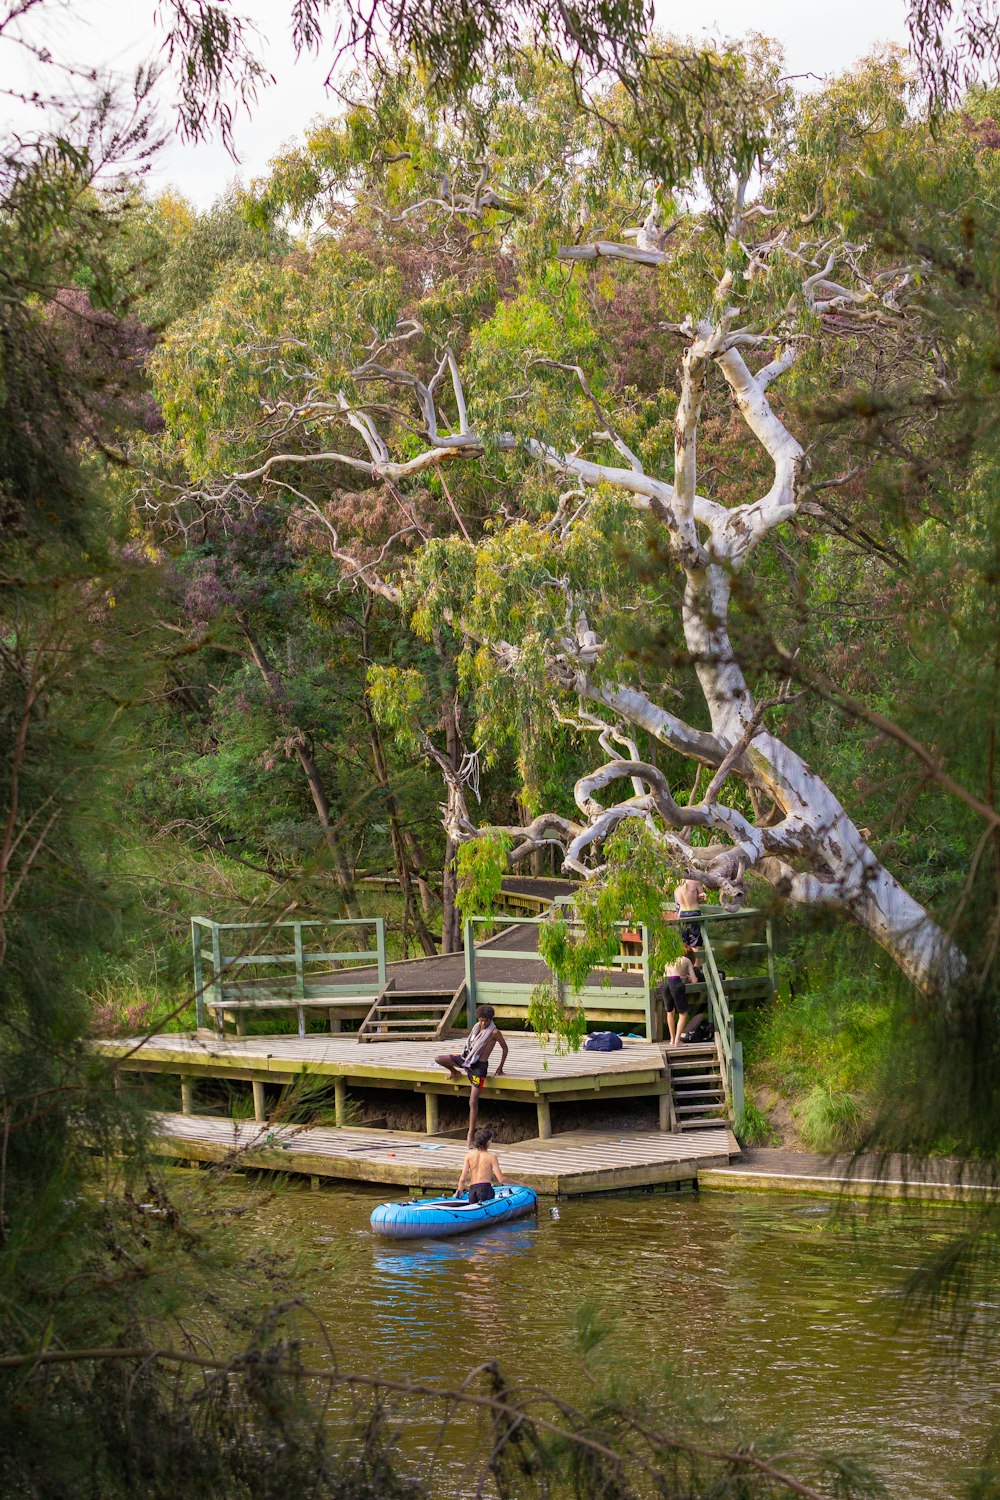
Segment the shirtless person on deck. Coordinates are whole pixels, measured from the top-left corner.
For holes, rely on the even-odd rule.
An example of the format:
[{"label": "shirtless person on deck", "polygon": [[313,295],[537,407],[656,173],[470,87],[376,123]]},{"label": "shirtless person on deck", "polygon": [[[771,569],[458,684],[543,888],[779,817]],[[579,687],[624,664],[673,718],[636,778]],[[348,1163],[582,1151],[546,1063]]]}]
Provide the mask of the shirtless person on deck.
[{"label": "shirtless person on deck", "polygon": [[505,1181],[495,1153],[490,1150],[492,1133],[487,1127],[475,1131],[470,1150],[466,1155],[455,1196],[460,1198],[467,1179],[469,1183],[468,1196],[469,1203],[480,1203],[490,1201],[494,1196],[493,1179],[501,1186]]},{"label": "shirtless person on deck", "polygon": [[700,927],[696,919],[700,916],[700,903],[706,899],[705,889],[700,880],[688,877],[677,886],[674,893],[674,898],[677,905],[681,939],[684,946],[685,955],[690,959],[701,946],[701,936]]},{"label": "shirtless person on deck", "polygon": [[668,1046],[682,1045],[682,1033],[687,1022],[689,1010],[686,985],[697,983],[699,978],[688,956],[683,956],[668,965],[664,978],[664,999],[669,1037]]},{"label": "shirtless person on deck", "polygon": [[453,1080],[459,1079],[462,1072],[466,1073],[471,1083],[467,1144],[471,1147],[478,1116],[478,1101],[488,1073],[488,1059],[495,1046],[500,1046],[502,1056],[495,1077],[502,1075],[509,1049],[503,1036],[494,1023],[494,1007],[482,1005],[476,1008],[477,1022],[471,1031],[462,1054],[444,1054],[434,1058],[437,1064],[446,1068]]}]

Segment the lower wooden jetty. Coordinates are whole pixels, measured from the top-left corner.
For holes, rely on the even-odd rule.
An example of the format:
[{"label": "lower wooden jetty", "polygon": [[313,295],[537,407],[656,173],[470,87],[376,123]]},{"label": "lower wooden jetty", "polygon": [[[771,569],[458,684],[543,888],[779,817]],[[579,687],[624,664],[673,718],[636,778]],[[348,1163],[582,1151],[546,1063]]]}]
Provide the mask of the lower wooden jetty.
[{"label": "lower wooden jetty", "polygon": [[[206,1163],[220,1163],[326,1178],[428,1190],[455,1188],[466,1150],[464,1142],[407,1132],[359,1128],[277,1127],[217,1117],[165,1113],[156,1117],[158,1151],[165,1156]],[[726,1166],[739,1149],[731,1132],[722,1121],[717,1129],[692,1135],[650,1131],[622,1132],[570,1131],[547,1140],[531,1140],[499,1148],[506,1180],[520,1182],[543,1195],[566,1196],[684,1184],[696,1181],[700,1170]]]}]

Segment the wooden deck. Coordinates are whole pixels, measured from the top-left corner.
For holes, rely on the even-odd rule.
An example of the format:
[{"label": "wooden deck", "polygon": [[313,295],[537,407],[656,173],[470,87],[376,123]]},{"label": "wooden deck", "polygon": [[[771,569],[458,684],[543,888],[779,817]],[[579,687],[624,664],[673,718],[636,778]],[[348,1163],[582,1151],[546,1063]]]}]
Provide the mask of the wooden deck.
[{"label": "wooden deck", "polygon": [[[177,1074],[183,1081],[201,1078],[230,1079],[252,1083],[258,1121],[264,1119],[264,1083],[287,1085],[304,1075],[332,1080],[339,1110],[343,1108],[344,1092],[349,1085],[416,1092],[424,1095],[428,1133],[437,1131],[437,1101],[441,1096],[468,1097],[468,1081],[452,1082],[433,1059],[442,1050],[460,1050],[460,1043],[401,1041],[375,1047],[359,1045],[357,1037],[347,1034],[233,1036],[204,1031],[98,1042],[94,1045],[129,1071]],[[550,1104],[559,1102],[653,1096],[665,1100],[671,1090],[660,1047],[642,1040],[626,1039],[621,1050],[613,1053],[580,1052],[559,1055],[554,1049],[543,1050],[535,1035],[508,1033],[509,1055],[504,1075],[497,1078],[490,1072],[483,1099],[536,1105],[539,1136],[545,1138],[551,1133]]]},{"label": "wooden deck", "polygon": [[[452,1189],[457,1182],[466,1148],[463,1142],[399,1131],[285,1126],[274,1128],[252,1122],[186,1114],[162,1114],[156,1117],[159,1152],[184,1160],[219,1163],[424,1190]],[[700,1169],[725,1166],[740,1150],[729,1128],[678,1136],[655,1131],[616,1133],[577,1131],[498,1148],[506,1179],[528,1185],[541,1194],[564,1196],[652,1187],[696,1181]]]}]

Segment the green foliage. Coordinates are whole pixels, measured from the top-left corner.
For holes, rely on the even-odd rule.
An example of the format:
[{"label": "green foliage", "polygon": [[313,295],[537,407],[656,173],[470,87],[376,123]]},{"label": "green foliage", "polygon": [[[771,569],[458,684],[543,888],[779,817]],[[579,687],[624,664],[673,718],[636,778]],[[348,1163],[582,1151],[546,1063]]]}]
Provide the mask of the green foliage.
[{"label": "green foliage", "polygon": [[458,881],[456,902],[464,918],[492,915],[500,899],[503,878],[508,870],[509,855],[514,843],[513,837],[501,831],[492,830],[481,837],[469,840],[460,845],[456,858]]},{"label": "green foliage", "polygon": [[610,950],[617,941],[616,923],[626,923],[634,928],[646,926],[650,957],[650,976],[654,981],[660,977],[668,964],[683,951],[676,924],[664,922],[664,905],[672,899],[677,876],[677,865],[644,822],[638,819],[629,819],[622,823],[605,842],[606,872],[599,879],[584,885],[576,904],[576,914],[588,939]]},{"label": "green foliage", "polygon": [[736,1116],[733,1126],[734,1132],[741,1145],[763,1147],[769,1146],[777,1140],[777,1133],[766,1114],[755,1102],[747,1098],[742,1112]]},{"label": "green foliage", "polygon": [[866,938],[839,934],[835,945],[827,928],[793,939],[778,960],[779,992],[772,1006],[748,1019],[741,1025],[752,1082],[770,1085],[793,1100],[801,1100],[814,1088],[832,1100],[859,1099],[873,1087],[885,1064],[894,1034],[897,1002],[892,986],[893,967]]},{"label": "green foliage", "polygon": [[291,247],[286,236],[268,225],[261,228],[250,225],[243,198],[234,189],[201,213],[169,189],[151,199],[136,196],[123,215],[114,249],[116,269],[130,284],[130,306],[136,315],[159,331],[199,311],[241,265],[254,260],[273,261],[285,255]]},{"label": "green foliage", "polygon": [[412,611],[411,624],[421,640],[430,641],[436,631],[449,624],[457,625],[466,606],[476,563],[475,549],[462,538],[455,537],[447,539],[431,539],[421,551],[407,580],[405,599]]},{"label": "green foliage", "polygon": [[426,700],[426,687],[422,675],[414,669],[403,669],[373,665],[367,671],[367,685],[373,711],[379,723],[391,731],[400,747],[412,754],[422,750],[422,721]]},{"label": "green foliage", "polygon": [[527,1014],[528,1024],[539,1038],[544,1050],[554,1039],[557,1055],[578,1051],[587,1032],[586,1012],[580,1007],[571,1007],[567,1002],[560,986],[545,983],[534,986],[530,997]]},{"label": "green foliage", "polygon": [[796,1116],[800,1136],[807,1147],[818,1152],[850,1151],[859,1146],[866,1132],[866,1120],[856,1097],[849,1092],[818,1084],[806,1094],[797,1107]]},{"label": "green foliage", "polygon": [[584,928],[581,933],[571,927],[565,916],[559,915],[545,920],[538,928],[538,949],[550,969],[577,994],[584,986],[593,969],[607,965],[620,949],[618,928],[612,925],[601,930]]},{"label": "green foliage", "polygon": [[606,842],[607,872],[582,888],[576,899],[571,919],[559,910],[538,926],[538,948],[560,986],[539,986],[533,993],[528,1020],[539,1034],[559,1036],[575,1051],[587,1029],[582,1009],[568,1014],[560,989],[565,984],[573,994],[579,994],[595,970],[607,969],[620,954],[622,925],[647,928],[652,983],[682,948],[675,924],[664,923],[663,910],[671,867],[645,825],[635,821],[622,825]]}]

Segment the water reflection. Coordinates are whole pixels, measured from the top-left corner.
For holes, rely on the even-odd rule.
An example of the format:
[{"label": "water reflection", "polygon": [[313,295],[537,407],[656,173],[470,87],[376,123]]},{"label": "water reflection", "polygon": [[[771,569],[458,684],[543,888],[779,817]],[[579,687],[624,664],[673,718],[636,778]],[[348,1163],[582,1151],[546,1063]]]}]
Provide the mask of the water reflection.
[{"label": "water reflection", "polygon": [[[990,1434],[1000,1387],[991,1349],[979,1345],[967,1363],[953,1370],[948,1339],[901,1314],[901,1287],[924,1253],[956,1226],[951,1210],[900,1210],[868,1218],[832,1203],[778,1196],[679,1195],[569,1201],[550,1214],[453,1240],[388,1243],[370,1235],[367,1219],[377,1196],[347,1187],[316,1193],[290,1191],[247,1217],[246,1232],[279,1248],[312,1246],[333,1264],[311,1299],[328,1321],[344,1367],[449,1384],[489,1357],[520,1382],[552,1386],[572,1401],[586,1386],[574,1353],[573,1324],[582,1302],[590,1301],[611,1328],[603,1357],[651,1392],[667,1380],[678,1395],[702,1397],[727,1409],[745,1432],[767,1432],[780,1424],[810,1446],[853,1452],[875,1463],[899,1500],[953,1500]],[[352,1334],[343,1329],[340,1312],[350,1302]]]},{"label": "water reflection", "polygon": [[520,1220],[508,1225],[475,1233],[439,1240],[430,1239],[418,1241],[381,1242],[372,1254],[372,1267],[375,1272],[393,1276],[419,1276],[443,1262],[473,1262],[485,1260],[495,1265],[498,1256],[524,1253],[533,1247],[536,1226],[534,1220]]}]

